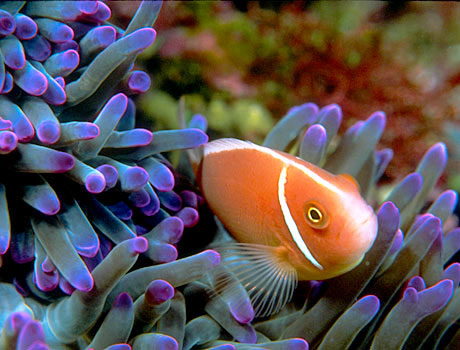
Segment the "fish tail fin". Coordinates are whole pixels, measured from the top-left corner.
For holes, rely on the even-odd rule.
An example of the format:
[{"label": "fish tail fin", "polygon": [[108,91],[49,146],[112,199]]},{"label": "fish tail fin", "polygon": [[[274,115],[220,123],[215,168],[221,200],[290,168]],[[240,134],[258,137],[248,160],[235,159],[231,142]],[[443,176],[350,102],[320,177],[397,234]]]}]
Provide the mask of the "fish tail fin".
[{"label": "fish tail fin", "polygon": [[213,288],[216,294],[223,298],[236,318],[250,320],[254,317],[265,317],[279,312],[291,299],[297,283],[297,274],[295,269],[282,258],[279,252],[280,247],[272,247],[264,245],[241,243],[232,243],[215,249],[221,254],[221,263],[215,271],[213,278]]}]

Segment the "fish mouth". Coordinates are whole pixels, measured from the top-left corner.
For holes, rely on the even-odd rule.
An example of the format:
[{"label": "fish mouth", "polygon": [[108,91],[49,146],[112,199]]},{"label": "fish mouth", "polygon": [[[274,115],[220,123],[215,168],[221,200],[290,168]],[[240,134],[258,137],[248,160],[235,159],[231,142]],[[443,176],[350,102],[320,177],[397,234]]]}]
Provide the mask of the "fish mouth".
[{"label": "fish mouth", "polygon": [[360,225],[364,225],[374,218],[376,216],[374,212],[372,210],[372,212],[369,216],[369,217],[364,220],[364,221],[360,223]]},{"label": "fish mouth", "polygon": [[367,218],[360,224],[360,228],[361,234],[367,237],[368,238],[367,247],[365,251],[366,252],[371,248],[376,238],[378,231],[378,221],[377,217],[373,211],[372,211],[371,215]]}]

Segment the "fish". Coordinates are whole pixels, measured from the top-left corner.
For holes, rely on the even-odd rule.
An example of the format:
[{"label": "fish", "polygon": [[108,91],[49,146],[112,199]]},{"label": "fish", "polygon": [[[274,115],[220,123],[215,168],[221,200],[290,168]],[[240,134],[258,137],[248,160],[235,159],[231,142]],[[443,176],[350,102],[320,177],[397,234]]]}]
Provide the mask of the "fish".
[{"label": "fish", "polygon": [[298,281],[330,279],[349,271],[358,265],[375,240],[378,229],[377,218],[372,207],[361,197],[358,185],[352,176],[345,174],[335,175],[296,156],[249,142],[230,138],[224,138],[209,142],[203,146],[200,157],[195,160],[196,181],[207,204],[236,242],[218,247],[227,276],[218,283],[216,289],[222,291],[231,286],[229,282],[236,279],[246,288],[256,316],[267,316],[278,312],[291,298]]}]

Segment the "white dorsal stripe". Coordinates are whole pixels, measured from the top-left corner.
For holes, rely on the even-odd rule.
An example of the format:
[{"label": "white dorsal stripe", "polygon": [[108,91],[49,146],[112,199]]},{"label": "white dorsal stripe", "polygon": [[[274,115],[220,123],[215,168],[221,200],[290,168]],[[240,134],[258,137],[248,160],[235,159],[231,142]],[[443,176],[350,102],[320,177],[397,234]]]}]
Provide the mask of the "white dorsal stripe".
[{"label": "white dorsal stripe", "polygon": [[320,263],[315,259],[302,238],[299,231],[297,226],[292,216],[286,200],[285,193],[285,186],[287,178],[287,168],[286,166],[282,169],[278,183],[278,193],[279,201],[285,222],[289,230],[294,241],[299,249],[308,260],[316,267],[321,270],[324,269]]},{"label": "white dorsal stripe", "polygon": [[204,146],[204,156],[214,153],[218,153],[224,151],[230,151],[236,149],[255,149],[266,154],[268,154],[284,163],[285,164],[296,168],[301,171],[319,185],[323,186],[328,189],[341,195],[343,191],[308,168],[280,154],[269,148],[257,145],[250,142],[229,138],[214,140]]}]

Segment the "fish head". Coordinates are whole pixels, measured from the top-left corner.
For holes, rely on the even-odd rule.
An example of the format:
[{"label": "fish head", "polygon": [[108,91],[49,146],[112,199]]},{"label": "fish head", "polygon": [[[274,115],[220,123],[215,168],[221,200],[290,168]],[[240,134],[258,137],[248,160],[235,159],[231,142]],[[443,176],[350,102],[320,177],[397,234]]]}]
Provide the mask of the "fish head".
[{"label": "fish head", "polygon": [[300,280],[321,280],[331,278],[342,274],[352,269],[361,262],[365,254],[371,247],[376,237],[378,228],[377,219],[373,209],[361,196],[356,182],[349,176],[333,175],[322,169],[309,165],[309,170],[314,170],[314,176],[301,167],[290,167],[286,169],[284,191],[280,191],[280,204],[284,200],[285,205],[283,213],[287,229],[281,236],[283,243],[289,251],[288,258],[297,271]]}]

